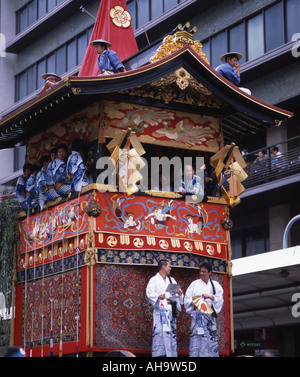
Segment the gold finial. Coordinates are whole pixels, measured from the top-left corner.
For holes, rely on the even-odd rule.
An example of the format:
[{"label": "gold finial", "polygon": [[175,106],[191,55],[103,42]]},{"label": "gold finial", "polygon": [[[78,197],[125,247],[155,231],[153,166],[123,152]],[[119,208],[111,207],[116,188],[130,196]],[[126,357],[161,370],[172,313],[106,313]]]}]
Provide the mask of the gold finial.
[{"label": "gold finial", "polygon": [[190,28],[190,24],[188,21],[183,27],[180,23],[177,27],[174,35],[173,36],[174,41],[176,42],[180,42],[186,44],[190,44],[192,45],[194,43],[193,38],[193,34],[197,31],[197,27],[193,27],[189,32],[188,28]]},{"label": "gold finial", "polygon": [[202,51],[202,44],[198,41],[194,41],[193,35],[197,30],[196,26],[189,30],[190,24],[188,21],[183,27],[181,23],[178,25],[173,35],[169,35],[165,37],[161,46],[157,49],[156,53],[150,60],[151,64],[152,63],[159,60],[165,57],[179,49],[188,43],[192,47],[195,52],[209,64],[206,55]]}]

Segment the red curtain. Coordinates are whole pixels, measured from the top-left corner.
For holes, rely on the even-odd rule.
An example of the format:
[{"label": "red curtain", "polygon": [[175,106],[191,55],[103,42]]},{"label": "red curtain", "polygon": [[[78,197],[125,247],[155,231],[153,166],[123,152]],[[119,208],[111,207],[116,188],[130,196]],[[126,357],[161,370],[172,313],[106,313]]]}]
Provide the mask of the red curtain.
[{"label": "red curtain", "polygon": [[[136,42],[131,23],[131,17],[128,12],[126,2],[125,0],[102,0],[99,9],[90,41],[98,39],[103,39],[110,42],[112,45],[111,49],[116,52],[121,61],[138,52],[138,48]],[[94,48],[89,44],[87,48],[85,56],[78,76],[97,76],[100,74],[97,62],[97,54]]]}]

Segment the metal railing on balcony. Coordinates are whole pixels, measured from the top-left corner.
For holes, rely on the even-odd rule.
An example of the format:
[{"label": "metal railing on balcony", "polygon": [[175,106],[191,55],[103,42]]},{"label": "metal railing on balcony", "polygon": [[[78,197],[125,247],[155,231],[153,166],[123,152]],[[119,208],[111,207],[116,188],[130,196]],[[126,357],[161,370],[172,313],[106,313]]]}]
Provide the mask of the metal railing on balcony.
[{"label": "metal railing on balcony", "polygon": [[[267,183],[290,176],[300,173],[300,136],[299,136],[271,146],[249,153],[245,156],[248,164],[244,170],[248,173],[248,178],[242,183],[247,189],[258,185]],[[278,147],[279,149],[278,155],[273,152],[273,147]]]}]

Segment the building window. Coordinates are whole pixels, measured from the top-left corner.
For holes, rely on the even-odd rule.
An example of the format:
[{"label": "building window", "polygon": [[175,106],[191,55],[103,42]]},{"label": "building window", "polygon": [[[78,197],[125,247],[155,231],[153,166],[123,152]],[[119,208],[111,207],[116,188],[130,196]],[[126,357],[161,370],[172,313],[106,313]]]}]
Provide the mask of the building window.
[{"label": "building window", "polygon": [[248,56],[248,60],[252,60],[264,54],[264,44],[263,21],[263,14],[260,14],[248,20],[247,26]]},{"label": "building window", "polygon": [[31,0],[24,6],[16,12],[16,33],[19,33],[28,27],[32,24],[37,20],[43,16],[65,0]]},{"label": "building window", "polygon": [[267,252],[269,251],[269,232],[267,226],[261,226],[252,228],[240,230],[236,232],[232,232],[231,237],[232,259],[235,259]]},{"label": "building window", "polygon": [[283,7],[283,3],[281,2],[265,10],[265,42],[266,44],[265,48],[266,52],[270,51],[279,46],[283,45],[285,40],[284,35],[284,28]]},{"label": "building window", "polygon": [[220,51],[227,51],[227,33],[228,32],[224,31],[211,40],[211,56],[210,54],[211,62],[212,67],[216,67],[221,64],[220,59]]},{"label": "building window", "polygon": [[145,26],[145,24],[166,12],[175,7],[186,0],[138,0],[140,1],[132,0],[127,0],[127,7],[130,14],[132,18],[132,23],[133,31],[141,27]]},{"label": "building window", "polygon": [[245,62],[246,51],[245,40],[245,26],[244,22],[234,27],[229,30],[229,42],[230,50],[233,51],[239,51],[243,56],[239,63],[241,63]]},{"label": "building window", "polygon": [[221,63],[217,57],[228,51],[238,51],[242,53],[243,57],[241,63],[255,59],[270,51],[291,41],[293,34],[300,32],[299,26],[300,12],[300,0],[281,0],[275,4],[264,9],[259,13],[254,16],[244,20],[230,28],[222,31],[208,39],[203,41],[203,50],[206,54],[212,66],[215,68]]},{"label": "building window", "polygon": [[61,46],[41,60],[28,68],[16,76],[15,80],[16,84],[15,100],[18,101],[40,88],[44,85],[44,81],[41,77],[42,74],[46,72],[54,73],[61,75],[82,63],[93,28],[91,27],[77,37],[74,38],[65,44]]},{"label": "building window", "polygon": [[293,34],[298,33],[300,32],[300,27],[299,23],[300,17],[300,7],[299,0],[287,0],[286,3],[286,7],[285,11],[286,15],[286,33],[287,41],[291,41]]}]

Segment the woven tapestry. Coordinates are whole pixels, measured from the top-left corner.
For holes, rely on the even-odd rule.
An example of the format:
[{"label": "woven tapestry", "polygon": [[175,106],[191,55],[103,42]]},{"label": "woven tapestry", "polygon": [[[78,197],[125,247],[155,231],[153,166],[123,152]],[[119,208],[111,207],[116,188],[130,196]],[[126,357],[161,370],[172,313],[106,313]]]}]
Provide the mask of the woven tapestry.
[{"label": "woven tapestry", "polygon": [[[150,278],[155,275],[157,271],[157,267],[106,265],[96,265],[96,303],[95,347],[103,347],[124,348],[133,350],[146,350],[151,354],[152,330],[152,308],[146,299],[145,292],[147,284]],[[190,317],[183,308],[177,319],[177,332],[178,350],[189,350]],[[198,279],[198,269],[173,268],[171,274],[185,291],[193,280]],[[226,310],[222,310],[217,319],[219,347],[220,353],[226,352],[228,347],[228,332],[226,331],[228,318]],[[217,280],[223,287],[225,278],[223,274],[214,274],[212,279]]]},{"label": "woven tapestry", "polygon": [[77,331],[77,312],[80,313],[81,295],[77,288],[77,280],[80,288],[80,269],[77,275],[77,271],[68,272],[50,277],[26,284],[24,284],[23,291],[23,324],[22,345],[25,341],[26,348],[46,345],[50,344],[52,326],[52,334],[53,344],[59,343],[61,330],[62,328],[62,339],[64,343],[74,341],[76,341]]}]

